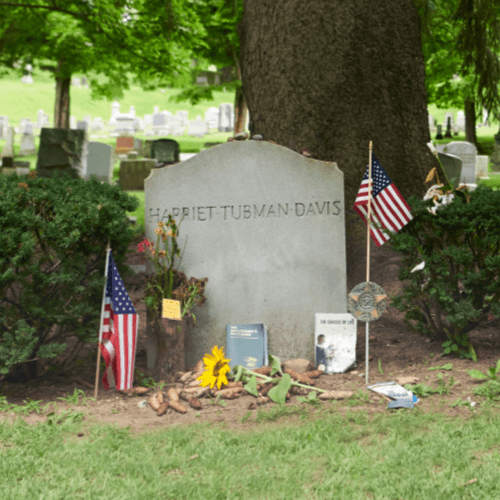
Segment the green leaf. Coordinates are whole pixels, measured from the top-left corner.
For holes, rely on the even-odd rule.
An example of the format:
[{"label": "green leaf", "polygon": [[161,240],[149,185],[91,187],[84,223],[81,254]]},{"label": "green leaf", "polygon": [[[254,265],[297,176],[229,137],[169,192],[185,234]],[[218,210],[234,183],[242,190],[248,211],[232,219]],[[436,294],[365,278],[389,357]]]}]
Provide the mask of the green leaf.
[{"label": "green leaf", "polygon": [[279,358],[275,356],[269,354],[268,359],[269,357],[269,364],[270,364],[272,368],[270,376],[274,376],[274,374],[279,373],[281,374],[281,363]]},{"label": "green leaf", "polygon": [[493,380],[497,380],[496,371],[495,367],[490,367],[488,370],[489,379],[490,377]]},{"label": "green leaf", "polygon": [[318,400],[316,391],[311,391],[308,395],[308,400],[311,401],[316,401]]},{"label": "green leaf", "polygon": [[476,379],[483,380],[488,378],[487,375],[486,375],[479,371],[475,369],[472,369],[467,371],[467,373],[472,377]]},{"label": "green leaf", "polygon": [[444,370],[452,370],[453,365],[451,364],[453,363],[449,363],[442,366],[431,367],[427,369],[429,370],[427,371]]},{"label": "green leaf", "polygon": [[495,372],[496,374],[499,373],[500,369],[500,360],[498,360],[497,363]]},{"label": "green leaf", "polygon": [[280,404],[284,404],[286,400],[286,395],[288,391],[291,386],[292,382],[291,378],[289,374],[284,374],[278,385],[274,387],[268,392],[268,396],[271,400]]},{"label": "green leaf", "polygon": [[447,347],[446,347],[443,352],[445,354],[449,354],[451,352],[451,348]]},{"label": "green leaf", "polygon": [[233,367],[233,371],[235,374],[235,376],[234,381],[236,382],[240,381],[243,373],[243,366],[241,365],[237,365]]},{"label": "green leaf", "polygon": [[458,346],[455,344],[454,343],[451,347],[452,352],[453,351],[457,351],[458,350]]},{"label": "green leaf", "polygon": [[250,379],[246,385],[244,385],[244,389],[250,394],[256,397],[258,397],[257,384],[256,377],[254,374]]}]

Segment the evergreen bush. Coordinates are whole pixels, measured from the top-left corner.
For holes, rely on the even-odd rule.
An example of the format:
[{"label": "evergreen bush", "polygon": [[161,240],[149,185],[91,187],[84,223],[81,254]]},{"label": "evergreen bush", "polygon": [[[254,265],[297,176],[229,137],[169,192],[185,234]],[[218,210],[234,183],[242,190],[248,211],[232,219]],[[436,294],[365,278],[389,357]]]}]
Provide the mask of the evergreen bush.
[{"label": "evergreen bush", "polygon": [[[444,197],[450,203],[439,205],[438,199],[425,201],[414,196],[408,199],[414,219],[399,232],[393,235],[390,241],[393,247],[402,254],[402,265],[398,279],[407,281],[407,285],[401,295],[393,299],[393,305],[405,313],[405,322],[411,330],[443,341],[444,354],[452,354],[477,360],[468,334],[490,315],[500,316],[500,192],[484,186],[480,186],[470,193],[467,189],[456,190]],[[420,270],[413,269],[424,260],[426,265]]]},{"label": "evergreen bush", "polygon": [[[116,263],[121,276],[132,273],[124,263],[127,249],[135,233],[128,223],[127,212],[137,209],[138,201],[118,188],[93,178],[87,181],[57,175],[52,178],[37,178],[33,171],[28,177],[13,175],[0,177],[0,374],[7,374],[15,364],[33,365],[30,360],[56,357],[64,353],[60,365],[68,366],[85,343],[97,341],[98,335],[104,279],[106,248],[109,238]],[[65,340],[75,335],[78,340],[67,354]]]}]

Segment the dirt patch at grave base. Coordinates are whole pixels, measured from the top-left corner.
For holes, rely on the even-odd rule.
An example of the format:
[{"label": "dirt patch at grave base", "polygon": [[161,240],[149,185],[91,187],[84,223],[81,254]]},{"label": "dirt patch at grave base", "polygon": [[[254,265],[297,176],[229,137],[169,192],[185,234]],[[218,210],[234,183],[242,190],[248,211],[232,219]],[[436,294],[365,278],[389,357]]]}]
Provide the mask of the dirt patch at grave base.
[{"label": "dirt patch at grave base", "polygon": [[[420,400],[416,405],[422,412],[433,412],[466,419],[471,417],[471,409],[467,406],[450,407],[458,399],[475,401],[479,410],[485,399],[472,393],[479,384],[464,371],[474,368],[484,372],[500,358],[499,320],[494,320],[472,332],[471,337],[478,356],[478,362],[448,357],[438,357],[442,350],[440,343],[427,340],[408,330],[402,319],[404,315],[389,305],[381,319],[370,324],[370,344],[369,383],[397,381],[401,377],[413,376],[434,389],[438,389],[437,371],[428,371],[429,367],[452,363],[453,371],[440,371],[448,387],[451,376],[457,383],[452,386],[449,395],[434,394]],[[247,429],[259,424],[252,423],[258,411],[279,406],[273,402],[252,411],[248,407],[256,399],[249,394],[233,400],[227,400],[224,407],[206,398],[201,398],[202,410],[195,410],[185,403],[187,414],[180,414],[169,408],[166,414],[160,417],[148,406],[140,407],[139,403],[153,395],[127,397],[112,389],[105,391],[101,386],[97,402],[90,401],[84,405],[72,406],[74,410],[84,412],[84,424],[98,422],[128,427],[136,433],[199,423],[223,424],[226,428]],[[89,345],[81,351],[73,369],[68,372],[58,374],[50,373],[36,380],[26,383],[0,382],[0,395],[6,396],[8,403],[23,405],[25,400],[41,401],[41,406],[51,402],[58,402],[58,411],[68,408],[60,399],[74,394],[75,389],[82,390],[89,399],[94,396],[96,349]],[[366,410],[369,415],[387,411],[388,400],[366,389],[365,378],[365,323],[358,324],[357,367],[344,374],[324,375],[316,380],[316,387],[328,390],[345,390],[355,392],[352,399],[321,403],[333,412],[344,412],[348,409]],[[403,286],[398,280],[399,258],[388,246],[374,250],[370,280],[382,286],[388,295],[397,294]],[[128,292],[141,317],[135,367],[146,374],[145,304],[141,302],[146,275],[138,274],[124,279]],[[365,262],[361,256],[365,250],[361,245],[358,260],[354,253],[348,254],[348,290],[365,279]],[[136,251],[137,239],[130,244],[127,264],[143,264],[142,257]],[[46,415],[31,414],[21,418],[32,424],[46,420]],[[292,395],[285,407],[299,407],[305,404]],[[0,420],[12,420],[13,414],[1,413]],[[240,421],[250,412],[247,422]],[[291,424],[294,417],[285,417]],[[181,383],[170,385],[181,388]],[[170,386],[164,386],[164,395]],[[383,374],[379,370],[379,359]]]}]

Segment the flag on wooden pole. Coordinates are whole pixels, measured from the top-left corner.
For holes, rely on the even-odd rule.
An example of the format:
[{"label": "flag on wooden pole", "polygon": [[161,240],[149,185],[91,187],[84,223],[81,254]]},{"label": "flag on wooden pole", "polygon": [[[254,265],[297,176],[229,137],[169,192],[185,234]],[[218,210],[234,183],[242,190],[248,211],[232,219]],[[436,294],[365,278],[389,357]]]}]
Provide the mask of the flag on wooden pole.
[{"label": "flag on wooden pole", "polygon": [[102,344],[100,338],[100,347],[106,366],[106,370],[103,377],[103,385],[105,389],[109,389],[109,376],[113,375],[117,391],[132,388],[133,382],[135,355],[138,327],[138,316],[122,281],[110,250],[104,304],[104,312],[102,320]]},{"label": "flag on wooden pole", "polygon": [[[404,227],[408,222],[412,220],[411,209],[385,171],[373,153],[372,156],[371,174],[372,182],[372,191],[370,217],[370,234],[378,248],[390,238],[390,232],[395,233]],[[366,225],[367,221],[367,210],[369,199],[369,167],[368,165],[354,204],[354,209],[361,217]]]}]

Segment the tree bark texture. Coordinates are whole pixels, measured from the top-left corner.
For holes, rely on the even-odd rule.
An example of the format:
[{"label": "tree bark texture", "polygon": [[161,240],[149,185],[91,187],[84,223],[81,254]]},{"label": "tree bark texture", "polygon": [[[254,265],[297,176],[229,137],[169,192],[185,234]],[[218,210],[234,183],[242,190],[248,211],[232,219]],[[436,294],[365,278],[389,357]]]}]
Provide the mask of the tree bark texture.
[{"label": "tree bark texture", "polygon": [[250,132],[299,152],[306,148],[313,157],[325,161],[335,161],[344,173],[346,209],[352,207],[368,162],[368,144],[373,141],[375,154],[404,197],[425,192],[425,176],[437,163],[426,144],[430,141],[419,18],[413,0],[316,0],[312,2],[293,0],[245,0],[243,17],[239,27],[241,45],[240,60],[244,93],[250,115]]},{"label": "tree bark texture", "polygon": [[[424,182],[428,172],[439,164],[426,145],[431,139],[429,133],[424,61],[421,46],[420,21],[413,0],[316,0],[307,2],[296,0],[245,0],[243,17],[238,29],[240,37],[240,60],[243,90],[250,115],[250,132],[299,152],[306,148],[313,158],[335,162],[344,174],[346,229],[347,280],[349,289],[366,278],[366,226],[352,208],[368,163],[369,141],[373,141],[373,151],[405,199],[413,195],[423,196],[428,187]],[[371,243],[371,281],[384,283],[386,265],[398,257],[387,243],[379,248]]]},{"label": "tree bark texture", "polygon": [[466,125],[465,123],[466,141],[471,143],[477,145],[476,126],[476,116],[475,103],[474,99],[465,98],[464,110]]},{"label": "tree bark texture", "polygon": [[57,71],[55,72],[56,86],[56,93],[54,115],[54,128],[69,129],[70,127],[70,92],[71,76],[64,76],[61,73],[62,62],[59,62]]}]

